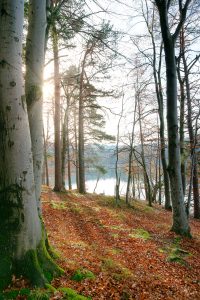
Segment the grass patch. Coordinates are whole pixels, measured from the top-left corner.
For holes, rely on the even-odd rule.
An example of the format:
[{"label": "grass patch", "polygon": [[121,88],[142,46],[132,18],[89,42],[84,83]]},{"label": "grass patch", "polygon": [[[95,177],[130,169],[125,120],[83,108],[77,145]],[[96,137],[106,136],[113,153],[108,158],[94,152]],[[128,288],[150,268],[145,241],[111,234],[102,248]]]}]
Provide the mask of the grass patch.
[{"label": "grass patch", "polygon": [[102,270],[108,272],[112,278],[118,281],[125,279],[130,278],[133,276],[132,272],[127,268],[123,267],[120,263],[118,263],[113,260],[109,258],[106,258],[102,260]]},{"label": "grass patch", "polygon": [[50,205],[53,209],[57,209],[62,210],[67,208],[66,203],[61,201],[60,202],[56,201],[52,201],[51,200]]},{"label": "grass patch", "polygon": [[72,275],[71,279],[75,281],[79,282],[85,279],[95,279],[95,275],[90,271],[86,269],[78,269],[78,271],[77,269],[73,275]]},{"label": "grass patch", "polygon": [[145,229],[137,228],[139,229],[135,229],[132,234],[131,232],[129,235],[129,237],[134,238],[139,238],[145,240],[147,240],[151,238],[151,237],[148,231],[144,230]]},{"label": "grass patch", "polygon": [[76,291],[70,288],[59,288],[61,289],[57,289],[63,294],[64,298],[61,299],[76,300],[90,300],[93,298],[88,297],[90,298],[77,294],[77,292]]}]

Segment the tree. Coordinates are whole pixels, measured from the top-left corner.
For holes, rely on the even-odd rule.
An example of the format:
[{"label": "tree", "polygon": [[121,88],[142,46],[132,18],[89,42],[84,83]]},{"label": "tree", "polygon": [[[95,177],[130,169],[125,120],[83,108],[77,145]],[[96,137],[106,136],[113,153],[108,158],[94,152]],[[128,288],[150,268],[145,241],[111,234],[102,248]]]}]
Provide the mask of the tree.
[{"label": "tree", "polygon": [[173,221],[172,230],[179,234],[186,235],[190,235],[190,230],[186,214],[184,202],[184,196],[182,184],[181,171],[181,162],[178,129],[177,97],[177,75],[176,71],[175,48],[175,43],[183,24],[184,24],[189,4],[190,4],[191,0],[187,0],[183,6],[182,0],[179,1],[180,19],[177,25],[173,34],[171,32],[168,17],[169,19],[169,12],[170,6],[172,2],[165,0],[155,0],[156,5],[158,9],[160,19],[160,23],[164,47],[166,68],[167,94],[167,118],[168,140],[168,149],[169,161],[168,170],[170,179],[171,187],[171,196],[173,212]]},{"label": "tree", "polygon": [[46,248],[44,234],[44,230],[38,213],[34,175],[32,148],[29,123],[26,104],[26,100],[23,87],[22,64],[22,48],[24,1],[17,1],[9,0],[7,1],[0,1],[0,45],[0,137],[0,195],[1,199],[0,204],[1,211],[0,226],[0,288],[3,288],[11,282],[12,274],[22,275],[30,279],[32,284],[43,286],[47,283],[52,275],[58,275],[61,271],[55,264],[51,258]]},{"label": "tree", "polygon": [[155,85],[155,89],[158,105],[158,112],[160,123],[160,133],[161,153],[161,157],[163,172],[164,181],[165,195],[165,209],[171,209],[170,193],[170,189],[169,178],[167,168],[166,150],[165,133],[164,109],[162,86],[161,74],[162,64],[162,59],[163,43],[161,40],[159,47],[159,53],[158,53],[155,36],[156,32],[156,16],[155,7],[154,7],[151,15],[149,9],[147,0],[145,0],[146,14],[143,8],[143,15],[151,39],[153,56],[150,62],[151,66],[153,70],[153,76]]},{"label": "tree", "polygon": [[[98,65],[99,67],[102,57],[101,57],[107,48],[104,46],[107,44],[113,43],[113,37],[115,41],[115,36],[109,23],[103,23],[100,29],[92,31],[88,40],[86,44],[86,48],[84,52],[83,58],[81,62],[79,84],[80,82],[79,91],[79,105],[78,114],[79,112],[78,122],[79,126],[78,127],[78,154],[79,176],[79,193],[86,193],[85,180],[85,169],[84,146],[84,124],[85,114],[84,116],[85,108],[85,103],[87,99],[95,97],[94,93],[99,91],[93,87],[90,83],[86,71],[86,67],[91,66]],[[107,61],[111,61],[112,55],[106,57]],[[99,70],[94,73],[98,74],[100,72]],[[103,96],[107,93],[102,92]],[[109,40],[111,36],[111,41]]]},{"label": "tree", "polygon": [[43,118],[42,114],[43,100],[42,94],[43,76],[45,49],[46,16],[46,0],[30,0],[29,5],[29,19],[28,32],[26,42],[26,65],[25,86],[25,90],[28,113],[32,147],[33,159],[34,176],[36,197],[38,203],[38,207],[40,207],[40,197],[41,189],[43,156]]}]

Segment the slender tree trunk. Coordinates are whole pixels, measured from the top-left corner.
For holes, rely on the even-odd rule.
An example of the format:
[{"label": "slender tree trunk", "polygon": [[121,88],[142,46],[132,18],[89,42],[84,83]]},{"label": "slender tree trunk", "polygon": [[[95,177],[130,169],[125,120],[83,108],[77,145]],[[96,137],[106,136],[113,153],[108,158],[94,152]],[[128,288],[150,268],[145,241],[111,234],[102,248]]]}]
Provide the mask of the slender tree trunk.
[{"label": "slender tree trunk", "polygon": [[[45,182],[48,187],[49,185],[49,176],[48,163],[47,148],[47,138],[45,136],[44,128],[43,128],[44,144],[44,166],[45,178]],[[48,134],[47,135],[48,137]]]},{"label": "slender tree trunk", "polygon": [[70,98],[71,97],[67,96],[67,103],[66,116],[67,114],[66,119],[66,150],[67,162],[68,178],[68,185],[70,191],[72,188],[71,171],[71,164],[70,147],[69,130],[69,126],[70,110]]},{"label": "slender tree trunk", "polygon": [[138,106],[139,124],[140,132],[141,150],[141,155],[143,171],[144,183],[145,188],[146,200],[148,201],[148,205],[151,206],[152,206],[152,192],[149,178],[146,166],[146,164],[144,152],[144,139],[142,127],[141,113],[141,109],[139,99],[138,100]]},{"label": "slender tree trunk", "polygon": [[120,185],[120,176],[118,168],[119,156],[119,140],[120,126],[121,120],[123,116],[124,106],[124,98],[122,98],[122,104],[121,113],[118,121],[117,128],[116,148],[116,153],[115,170],[115,176],[116,180],[115,187],[115,201],[117,206],[119,205],[120,197],[120,189],[119,191]]},{"label": "slender tree trunk", "polygon": [[55,158],[55,183],[54,190],[57,191],[61,191],[63,186],[62,185],[61,164],[61,139],[60,132],[61,134],[60,125],[60,76],[59,67],[58,38],[58,34],[56,29],[53,25],[52,32],[53,47],[54,61],[54,83],[55,87],[54,91],[55,103],[55,113],[54,120],[55,142],[54,147],[55,154],[54,152]]},{"label": "slender tree trunk", "polygon": [[65,173],[66,163],[66,151],[67,145],[66,134],[66,130],[67,114],[67,110],[65,110],[64,115],[62,130],[62,144],[61,161],[61,168],[62,182],[62,186],[65,187],[65,175],[66,171]]},{"label": "slender tree trunk", "polygon": [[69,133],[69,110],[68,112],[67,123],[66,134],[67,150],[67,157],[68,165],[67,163],[68,173],[68,185],[70,191],[72,188],[71,172],[71,161],[70,148]]},{"label": "slender tree trunk", "polygon": [[181,61],[184,51],[184,30],[182,29],[180,33],[179,42],[180,40],[180,51],[178,64],[177,68],[177,72],[180,89],[180,127],[179,131],[180,135],[180,143],[181,163],[181,172],[182,178],[183,192],[185,196],[186,188],[186,164],[184,155],[185,153],[184,134],[184,129],[185,109],[185,94],[184,83],[184,79],[181,78],[181,72],[180,65]]},{"label": "slender tree trunk", "polygon": [[193,166],[192,169],[193,170],[192,175],[193,196],[194,206],[194,218],[200,218],[200,200],[198,182],[198,169],[196,155],[195,150],[196,138],[194,132],[192,120],[192,111],[191,100],[190,89],[189,74],[187,66],[186,58],[185,57],[185,53],[183,53],[183,58],[184,70],[185,78],[186,90],[187,106],[188,110],[187,117],[187,122],[189,135],[190,141],[190,148],[192,163]]},{"label": "slender tree trunk", "polygon": [[95,186],[93,192],[94,193],[95,193],[98,183],[100,179],[100,175],[98,175]]},{"label": "slender tree trunk", "polygon": [[165,209],[169,209],[171,208],[170,189],[169,177],[167,169],[166,151],[165,134],[165,125],[164,118],[163,95],[162,91],[161,74],[162,50],[162,46],[161,44],[160,52],[160,56],[158,72],[157,73],[156,66],[156,50],[153,33],[152,35],[153,53],[153,73],[155,85],[156,94],[158,103],[158,112],[160,123],[160,131],[159,129],[160,135],[160,139],[161,157],[163,172],[164,181],[165,197]]},{"label": "slender tree trunk", "polygon": [[77,131],[77,121],[76,110],[76,106],[74,109],[74,139],[75,145],[74,149],[75,153],[74,152],[75,158],[75,163],[76,179],[76,184],[78,191],[79,189],[79,169],[78,165],[79,167],[78,158],[78,146]]},{"label": "slender tree trunk", "polygon": [[168,139],[169,164],[168,168],[171,186],[171,194],[173,213],[173,220],[172,231],[182,235],[190,235],[190,230],[184,204],[184,197],[182,185],[181,168],[180,145],[180,141],[178,131],[178,125],[177,102],[177,75],[176,71],[175,50],[175,42],[174,38],[169,31],[167,2],[164,0],[162,4],[157,0],[156,1],[159,11],[161,28],[164,45],[166,68],[167,92],[167,117]]},{"label": "slender tree trunk", "polygon": [[85,180],[85,164],[84,145],[84,76],[86,60],[88,53],[89,55],[90,50],[88,49],[87,49],[84,55],[84,56],[81,69],[80,79],[80,83],[79,102],[79,125],[78,130],[79,128],[78,143],[78,153],[79,177],[79,192],[82,193],[86,193]]},{"label": "slender tree trunk", "polygon": [[44,286],[48,281],[44,274],[56,274],[57,269],[46,251],[42,234],[42,228],[38,212],[38,208],[36,198],[33,162],[31,139],[26,101],[23,86],[22,63],[22,47],[23,25],[24,1],[15,1],[11,0],[3,1],[0,0],[0,65],[0,151],[0,196],[1,194],[0,209],[1,214],[0,221],[0,261],[1,265],[0,272],[0,289],[4,288],[11,282],[13,273],[27,277],[31,281],[33,285],[39,285]]},{"label": "slender tree trunk", "polygon": [[135,132],[136,117],[137,101],[136,97],[135,99],[135,104],[134,113],[134,117],[132,129],[130,145],[129,157],[128,170],[127,188],[126,191],[126,204],[129,204],[129,200],[130,186],[131,182],[132,166],[133,149],[134,134]]},{"label": "slender tree trunk", "polygon": [[132,196],[134,201],[135,197],[135,193],[136,195],[135,190],[135,175],[133,171],[132,174]]}]

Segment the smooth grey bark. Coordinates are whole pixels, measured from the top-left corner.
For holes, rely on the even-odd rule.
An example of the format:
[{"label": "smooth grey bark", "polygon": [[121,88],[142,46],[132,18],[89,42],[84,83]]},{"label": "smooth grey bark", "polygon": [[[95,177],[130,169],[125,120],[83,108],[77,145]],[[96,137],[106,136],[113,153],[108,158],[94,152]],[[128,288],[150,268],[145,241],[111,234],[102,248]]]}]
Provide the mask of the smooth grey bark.
[{"label": "smooth grey bark", "polygon": [[70,104],[70,100],[69,85],[68,87],[69,82],[68,81],[66,88],[65,87],[63,83],[62,84],[63,89],[65,93],[66,101],[67,106],[64,112],[64,115],[62,127],[62,165],[61,169],[62,175],[62,181],[63,187],[65,187],[66,161],[67,163],[67,168],[68,172],[67,173],[69,190],[73,189],[72,188],[71,171],[70,146],[69,141],[69,122]]},{"label": "smooth grey bark", "polygon": [[44,58],[45,43],[46,21],[46,0],[29,0],[29,19],[28,32],[26,42],[26,65],[25,86],[25,90],[27,105],[30,129],[32,145],[33,161],[34,174],[35,186],[36,197],[38,204],[38,208],[40,208],[40,200],[42,177],[43,155],[43,122],[42,109],[43,103],[42,90],[43,80]]},{"label": "smooth grey bark", "polygon": [[[3,218],[0,218],[2,223],[1,230],[5,229],[11,225],[13,232],[5,232],[15,245],[15,251],[14,256],[19,257],[23,256],[25,252],[32,248],[36,247],[41,238],[41,229],[36,205],[34,176],[32,164],[33,163],[31,147],[31,142],[24,90],[23,89],[22,66],[22,40],[23,18],[23,0],[17,4],[10,0],[8,1],[0,1],[1,7],[6,13],[0,17],[0,90],[0,140],[1,138],[0,147],[0,180],[1,202],[1,208],[2,216],[7,212]],[[14,228],[12,226],[15,222],[20,224]],[[7,221],[4,217],[8,217]],[[5,212],[3,208],[5,205]]]},{"label": "smooth grey bark", "polygon": [[54,187],[54,191],[61,191],[63,187],[62,185],[61,166],[61,138],[60,133],[61,135],[60,124],[60,73],[59,68],[58,37],[57,29],[53,25],[52,30],[53,54],[54,56],[54,97],[55,105],[54,126],[54,140],[55,138],[54,144],[55,166],[55,172],[54,176],[55,180]]},{"label": "smooth grey bark", "polygon": [[[1,213],[0,222],[0,237],[1,241],[0,250],[0,260],[1,264],[0,275],[0,287],[3,288],[11,281],[11,277],[14,272],[20,275],[28,276],[28,272],[32,271],[33,276],[37,275],[37,283],[45,283],[45,278],[41,274],[38,262],[38,271],[36,271],[36,267],[37,253],[34,258],[28,255],[35,252],[42,238],[42,230],[37,208],[34,178],[32,150],[28,116],[27,111],[25,95],[23,87],[22,62],[22,47],[23,25],[24,1],[16,1],[10,0],[4,1],[0,0],[0,62],[0,163],[0,209]],[[30,272],[29,277],[32,277]]]},{"label": "smooth grey bark", "polygon": [[[173,212],[173,220],[172,231],[182,235],[190,235],[190,230],[184,204],[184,197],[182,185],[181,168],[180,145],[180,141],[178,131],[177,97],[177,75],[176,71],[175,50],[175,43],[178,35],[183,24],[185,20],[187,10],[190,0],[187,0],[181,15],[181,19],[177,26],[173,35],[171,34],[169,25],[168,20],[168,6],[170,2],[163,0],[162,2],[159,0],[155,0],[159,13],[161,30],[164,46],[166,69],[167,91],[167,117],[168,139],[168,143],[169,161],[168,170],[170,179],[171,187],[171,196]],[[180,0],[180,5],[182,2]]]}]

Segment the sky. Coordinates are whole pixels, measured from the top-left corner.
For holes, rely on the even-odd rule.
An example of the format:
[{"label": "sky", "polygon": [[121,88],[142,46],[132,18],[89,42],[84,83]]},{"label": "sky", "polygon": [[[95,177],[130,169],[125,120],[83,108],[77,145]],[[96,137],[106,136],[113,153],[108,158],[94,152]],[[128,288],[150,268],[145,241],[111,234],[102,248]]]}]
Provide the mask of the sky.
[{"label": "sky", "polygon": [[[120,39],[117,50],[120,58],[115,61],[113,65],[120,64],[119,68],[114,66],[109,72],[110,79],[106,79],[101,83],[95,83],[95,85],[108,90],[115,90],[123,95],[117,99],[110,98],[100,99],[99,102],[104,108],[108,106],[108,110],[104,109],[106,124],[105,129],[108,134],[117,135],[117,126],[121,112],[122,100],[125,96],[126,108],[124,114],[123,122],[121,122],[121,131],[127,131],[128,127],[131,131],[133,116],[131,115],[134,105],[134,92],[129,87],[132,83],[133,79],[131,73],[133,66],[134,47],[130,41],[130,35],[135,35],[144,31],[144,25],[141,21],[141,18],[137,16],[139,14],[136,10],[136,2],[132,0],[123,1],[107,0],[101,1],[98,6],[99,1],[93,0],[87,0],[88,12],[97,12],[90,19],[94,26],[101,23],[104,20],[109,21],[113,26],[113,30],[120,32]],[[61,58],[61,72],[66,70],[71,64],[79,65],[82,54],[82,48],[78,46],[74,49],[60,51],[60,56],[66,56]],[[48,99],[48,103],[52,101],[54,92],[54,88],[52,82],[49,78],[53,78],[53,62],[45,67],[44,76],[45,81],[44,88],[44,99]],[[77,39],[81,44],[82,38],[78,37],[75,42],[77,43]],[[44,108],[44,119],[46,119],[46,108]],[[51,59],[47,53],[47,61]]]}]

